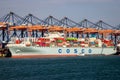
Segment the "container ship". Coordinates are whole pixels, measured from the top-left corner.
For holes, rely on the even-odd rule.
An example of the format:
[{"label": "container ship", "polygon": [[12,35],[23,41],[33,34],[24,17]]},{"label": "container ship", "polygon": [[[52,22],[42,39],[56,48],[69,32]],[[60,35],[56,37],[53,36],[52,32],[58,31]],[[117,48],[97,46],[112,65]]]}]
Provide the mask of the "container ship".
[{"label": "container ship", "polygon": [[90,33],[91,33],[91,37],[89,34],[89,37],[78,37],[80,38],[72,37],[68,37],[66,32],[70,31],[74,31],[78,29],[71,29],[67,28],[64,32],[57,31],[60,29],[52,28],[51,30],[51,32],[49,28],[49,32],[45,33],[43,37],[37,38],[29,37],[31,36],[24,38],[15,38],[17,37],[11,38],[11,40],[7,45],[12,55],[12,57],[23,57],[32,56],[30,57],[39,56],[76,56],[93,55],[110,55],[116,53],[116,51],[114,45],[113,40],[110,40],[106,38],[102,39],[101,38],[97,38],[98,34],[95,34],[99,32],[94,29],[88,30],[88,29],[85,31],[84,29],[84,34],[85,36],[85,32]]},{"label": "container ship", "polygon": [[[79,23],[77,23],[66,17],[60,20],[57,19],[52,16],[47,17],[45,20],[42,20],[31,14],[29,14],[24,18],[23,18],[16,14],[12,12],[11,12],[6,15],[0,18],[0,40],[1,38],[0,43],[2,43],[2,50],[0,50],[0,54],[7,54],[6,50],[4,49],[6,44],[7,50],[8,48],[12,56],[13,57],[17,56],[15,57],[34,56],[74,56],[93,55],[110,55],[116,53],[116,49],[119,54],[120,52],[120,48],[116,48],[117,43],[120,38],[120,31],[118,26],[118,28],[110,25],[106,23],[101,20],[95,24],[85,19]],[[5,45],[4,43],[5,41]]]}]

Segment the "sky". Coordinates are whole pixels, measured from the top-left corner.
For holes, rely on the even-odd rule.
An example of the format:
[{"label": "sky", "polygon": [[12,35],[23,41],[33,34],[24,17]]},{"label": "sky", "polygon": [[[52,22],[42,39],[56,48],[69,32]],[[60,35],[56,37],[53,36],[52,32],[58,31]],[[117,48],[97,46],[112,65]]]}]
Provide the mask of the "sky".
[{"label": "sky", "polygon": [[83,19],[87,19],[95,23],[99,21],[100,20],[102,20],[107,23],[113,26],[116,26],[120,24],[120,0],[0,0],[0,17],[1,17],[7,14],[11,11],[23,17],[29,14],[30,13],[36,16],[41,19],[44,19],[50,15],[51,15],[58,19],[62,19],[63,17],[67,17],[73,20],[73,21],[78,22],[82,21]]}]

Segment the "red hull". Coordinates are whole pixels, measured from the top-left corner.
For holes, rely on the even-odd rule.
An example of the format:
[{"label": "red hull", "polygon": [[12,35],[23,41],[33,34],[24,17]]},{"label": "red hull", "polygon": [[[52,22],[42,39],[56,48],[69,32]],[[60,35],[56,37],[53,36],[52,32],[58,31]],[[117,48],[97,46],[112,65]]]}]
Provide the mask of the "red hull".
[{"label": "red hull", "polygon": [[13,55],[12,58],[49,58],[62,57],[73,57],[78,55]]}]

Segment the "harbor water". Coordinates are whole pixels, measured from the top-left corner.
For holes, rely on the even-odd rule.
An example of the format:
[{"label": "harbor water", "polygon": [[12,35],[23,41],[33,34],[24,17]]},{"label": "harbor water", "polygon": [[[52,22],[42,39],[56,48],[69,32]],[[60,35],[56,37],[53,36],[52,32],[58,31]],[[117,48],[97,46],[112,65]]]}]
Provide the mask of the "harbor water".
[{"label": "harbor water", "polygon": [[78,57],[71,57],[53,58],[29,58],[21,59],[5,58],[1,58],[0,61],[0,80],[120,80],[120,56],[80,56]]}]

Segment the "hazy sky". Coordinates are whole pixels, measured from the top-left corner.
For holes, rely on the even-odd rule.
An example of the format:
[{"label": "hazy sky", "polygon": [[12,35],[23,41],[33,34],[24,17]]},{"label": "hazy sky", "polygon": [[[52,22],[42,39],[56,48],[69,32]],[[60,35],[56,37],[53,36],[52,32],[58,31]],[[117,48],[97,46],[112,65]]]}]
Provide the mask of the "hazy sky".
[{"label": "hazy sky", "polygon": [[60,19],[66,16],[71,19],[77,22],[79,22],[85,18],[93,22],[98,22],[96,21],[102,20],[114,26],[120,24],[120,0],[0,0],[0,17],[1,17],[6,14],[10,12],[10,11],[14,12],[20,16],[25,16],[29,13],[31,13],[39,18],[44,19],[50,15],[51,15],[59,19]]}]

